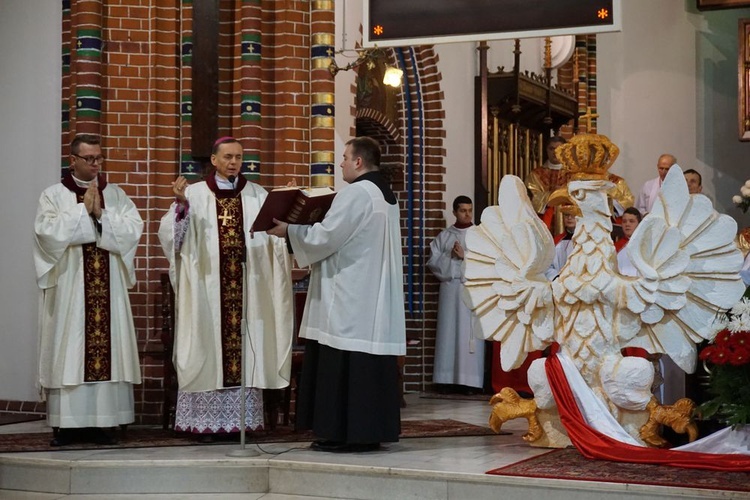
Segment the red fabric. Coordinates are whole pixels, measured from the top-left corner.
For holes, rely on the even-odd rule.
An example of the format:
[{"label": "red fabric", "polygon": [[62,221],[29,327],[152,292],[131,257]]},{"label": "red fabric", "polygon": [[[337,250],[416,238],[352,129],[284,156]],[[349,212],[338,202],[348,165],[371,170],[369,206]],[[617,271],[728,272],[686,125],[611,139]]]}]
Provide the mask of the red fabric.
[{"label": "red fabric", "polygon": [[629,242],[629,238],[625,237],[623,237],[619,239],[614,243],[616,251],[617,252],[619,253],[627,244]]},{"label": "red fabric", "polygon": [[648,358],[649,354],[647,350],[637,347],[628,347],[621,350],[623,355],[624,356],[639,357],[644,358]]},{"label": "red fabric", "polygon": [[493,390],[497,393],[505,387],[510,387],[519,392],[532,393],[527,380],[527,373],[530,363],[541,357],[543,351],[537,351],[529,353],[526,359],[521,366],[508,372],[502,370],[500,363],[501,342],[492,342],[492,349],[491,381]]},{"label": "red fabric", "polygon": [[546,373],[555,399],[561,420],[571,441],[581,454],[587,458],[632,463],[640,463],[672,466],[685,468],[737,472],[750,472],[750,456],[733,454],[713,454],[648,448],[622,443],[593,429],[586,424],[578,407],[559,360],[556,356],[548,356],[545,365]]},{"label": "red fabric", "polygon": [[554,216],[554,207],[547,207],[544,213],[539,215],[541,219],[551,232],[552,227]]},{"label": "red fabric", "polygon": [[559,234],[554,237],[554,244],[556,245],[565,238],[566,235],[568,235],[567,231]]}]

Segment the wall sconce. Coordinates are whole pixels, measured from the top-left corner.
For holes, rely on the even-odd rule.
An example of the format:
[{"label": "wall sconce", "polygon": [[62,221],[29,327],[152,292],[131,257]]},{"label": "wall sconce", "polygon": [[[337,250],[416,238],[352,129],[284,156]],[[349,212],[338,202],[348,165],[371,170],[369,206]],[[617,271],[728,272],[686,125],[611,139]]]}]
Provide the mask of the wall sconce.
[{"label": "wall sconce", "polygon": [[[380,59],[385,57],[383,50],[376,47],[372,49],[359,49],[354,51],[357,53],[357,58],[344,66],[339,66],[336,61],[335,57],[331,57],[331,61],[329,68],[331,75],[335,77],[338,72],[351,70],[365,64],[368,70],[372,70],[376,65]],[[383,84],[393,87],[400,87],[404,71],[386,64]],[[345,49],[334,52],[334,56],[338,54],[345,54]]]},{"label": "wall sconce", "polygon": [[391,66],[386,65],[386,68],[383,80],[383,83],[388,86],[395,87],[401,86],[403,74],[403,72],[401,69]]}]

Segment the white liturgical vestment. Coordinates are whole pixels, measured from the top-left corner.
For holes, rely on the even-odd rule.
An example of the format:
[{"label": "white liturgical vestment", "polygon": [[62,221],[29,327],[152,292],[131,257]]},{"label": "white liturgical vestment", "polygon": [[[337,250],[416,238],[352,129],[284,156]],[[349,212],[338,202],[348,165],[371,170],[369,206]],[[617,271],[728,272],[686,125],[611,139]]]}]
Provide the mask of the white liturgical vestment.
[{"label": "white liturgical vestment", "polygon": [[661,188],[661,179],[658,177],[645,182],[640,192],[636,201],[635,206],[644,216],[650,212]]},{"label": "white liturgical vestment", "polygon": [[[335,349],[379,355],[404,355],[406,349],[402,259],[399,206],[387,203],[381,191],[373,182],[362,180],[348,185],[338,192],[323,221],[314,225],[288,225],[288,236],[295,258],[300,266],[312,266],[308,295],[300,331],[300,337],[311,339]],[[384,242],[375,246],[372,242]]]},{"label": "white liturgical vestment", "polygon": [[456,240],[465,250],[465,238],[468,228],[459,228],[452,226],[442,231],[430,244],[431,255],[427,264],[440,283],[433,382],[441,384],[456,384],[481,388],[484,380],[484,340],[475,338],[473,334],[471,310],[465,305],[462,298],[463,290],[462,259],[452,258],[452,250]]},{"label": "white liturgical vestment", "polygon": [[[197,392],[224,389],[221,326],[221,287],[218,222],[215,195],[204,181],[186,187],[185,195],[189,203],[187,227],[181,246],[175,246],[175,202],[161,221],[159,236],[162,246],[170,264],[170,276],[175,292],[176,316],[174,348],[174,361],[180,391]],[[290,379],[293,323],[291,272],[291,259],[286,249],[284,240],[257,232],[251,239],[249,230],[267,194],[263,188],[248,181],[240,193],[247,255],[246,260],[248,350],[244,358],[248,387],[276,389],[286,387]]]},{"label": "white liturgical vestment", "polygon": [[[138,352],[128,292],[135,284],[134,256],[143,228],[143,222],[134,204],[120,187],[107,183],[102,191],[104,205],[100,221],[101,231],[82,203],[78,203],[76,194],[60,182],[44,190],[40,198],[35,221],[35,243],[33,253],[38,286],[41,290],[39,379],[41,386],[47,390],[49,425],[56,427],[107,427],[130,423],[133,419],[132,385],[141,382]],[[85,381],[86,313],[86,299],[84,285],[84,245],[89,243],[109,252],[108,265],[109,274],[110,378],[104,381]],[[82,407],[82,401],[87,401],[90,407]]]}]

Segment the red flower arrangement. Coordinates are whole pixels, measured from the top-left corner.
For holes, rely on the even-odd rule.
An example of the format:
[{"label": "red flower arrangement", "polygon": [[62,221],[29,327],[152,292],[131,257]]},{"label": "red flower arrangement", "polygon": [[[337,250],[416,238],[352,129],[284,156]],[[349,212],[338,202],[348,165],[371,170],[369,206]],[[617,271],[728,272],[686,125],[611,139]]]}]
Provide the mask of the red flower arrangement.
[{"label": "red flower arrangement", "polygon": [[743,298],[720,322],[721,329],[711,343],[701,350],[699,357],[705,364],[710,376],[709,393],[714,397],[700,406],[699,411],[705,419],[715,416],[721,421],[734,427],[750,423],[750,300]]}]

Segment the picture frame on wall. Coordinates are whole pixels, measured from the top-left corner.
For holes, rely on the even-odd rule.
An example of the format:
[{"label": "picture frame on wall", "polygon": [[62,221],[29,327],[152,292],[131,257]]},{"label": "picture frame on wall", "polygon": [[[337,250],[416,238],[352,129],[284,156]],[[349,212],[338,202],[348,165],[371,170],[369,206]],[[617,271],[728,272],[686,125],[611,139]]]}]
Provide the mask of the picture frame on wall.
[{"label": "picture frame on wall", "polygon": [[696,0],[698,10],[705,10],[726,9],[733,8],[750,7],[750,0]]},{"label": "picture frame on wall", "polygon": [[740,141],[750,141],[750,19],[740,19],[739,24],[738,43],[739,41],[738,54],[738,111],[739,137]]}]

